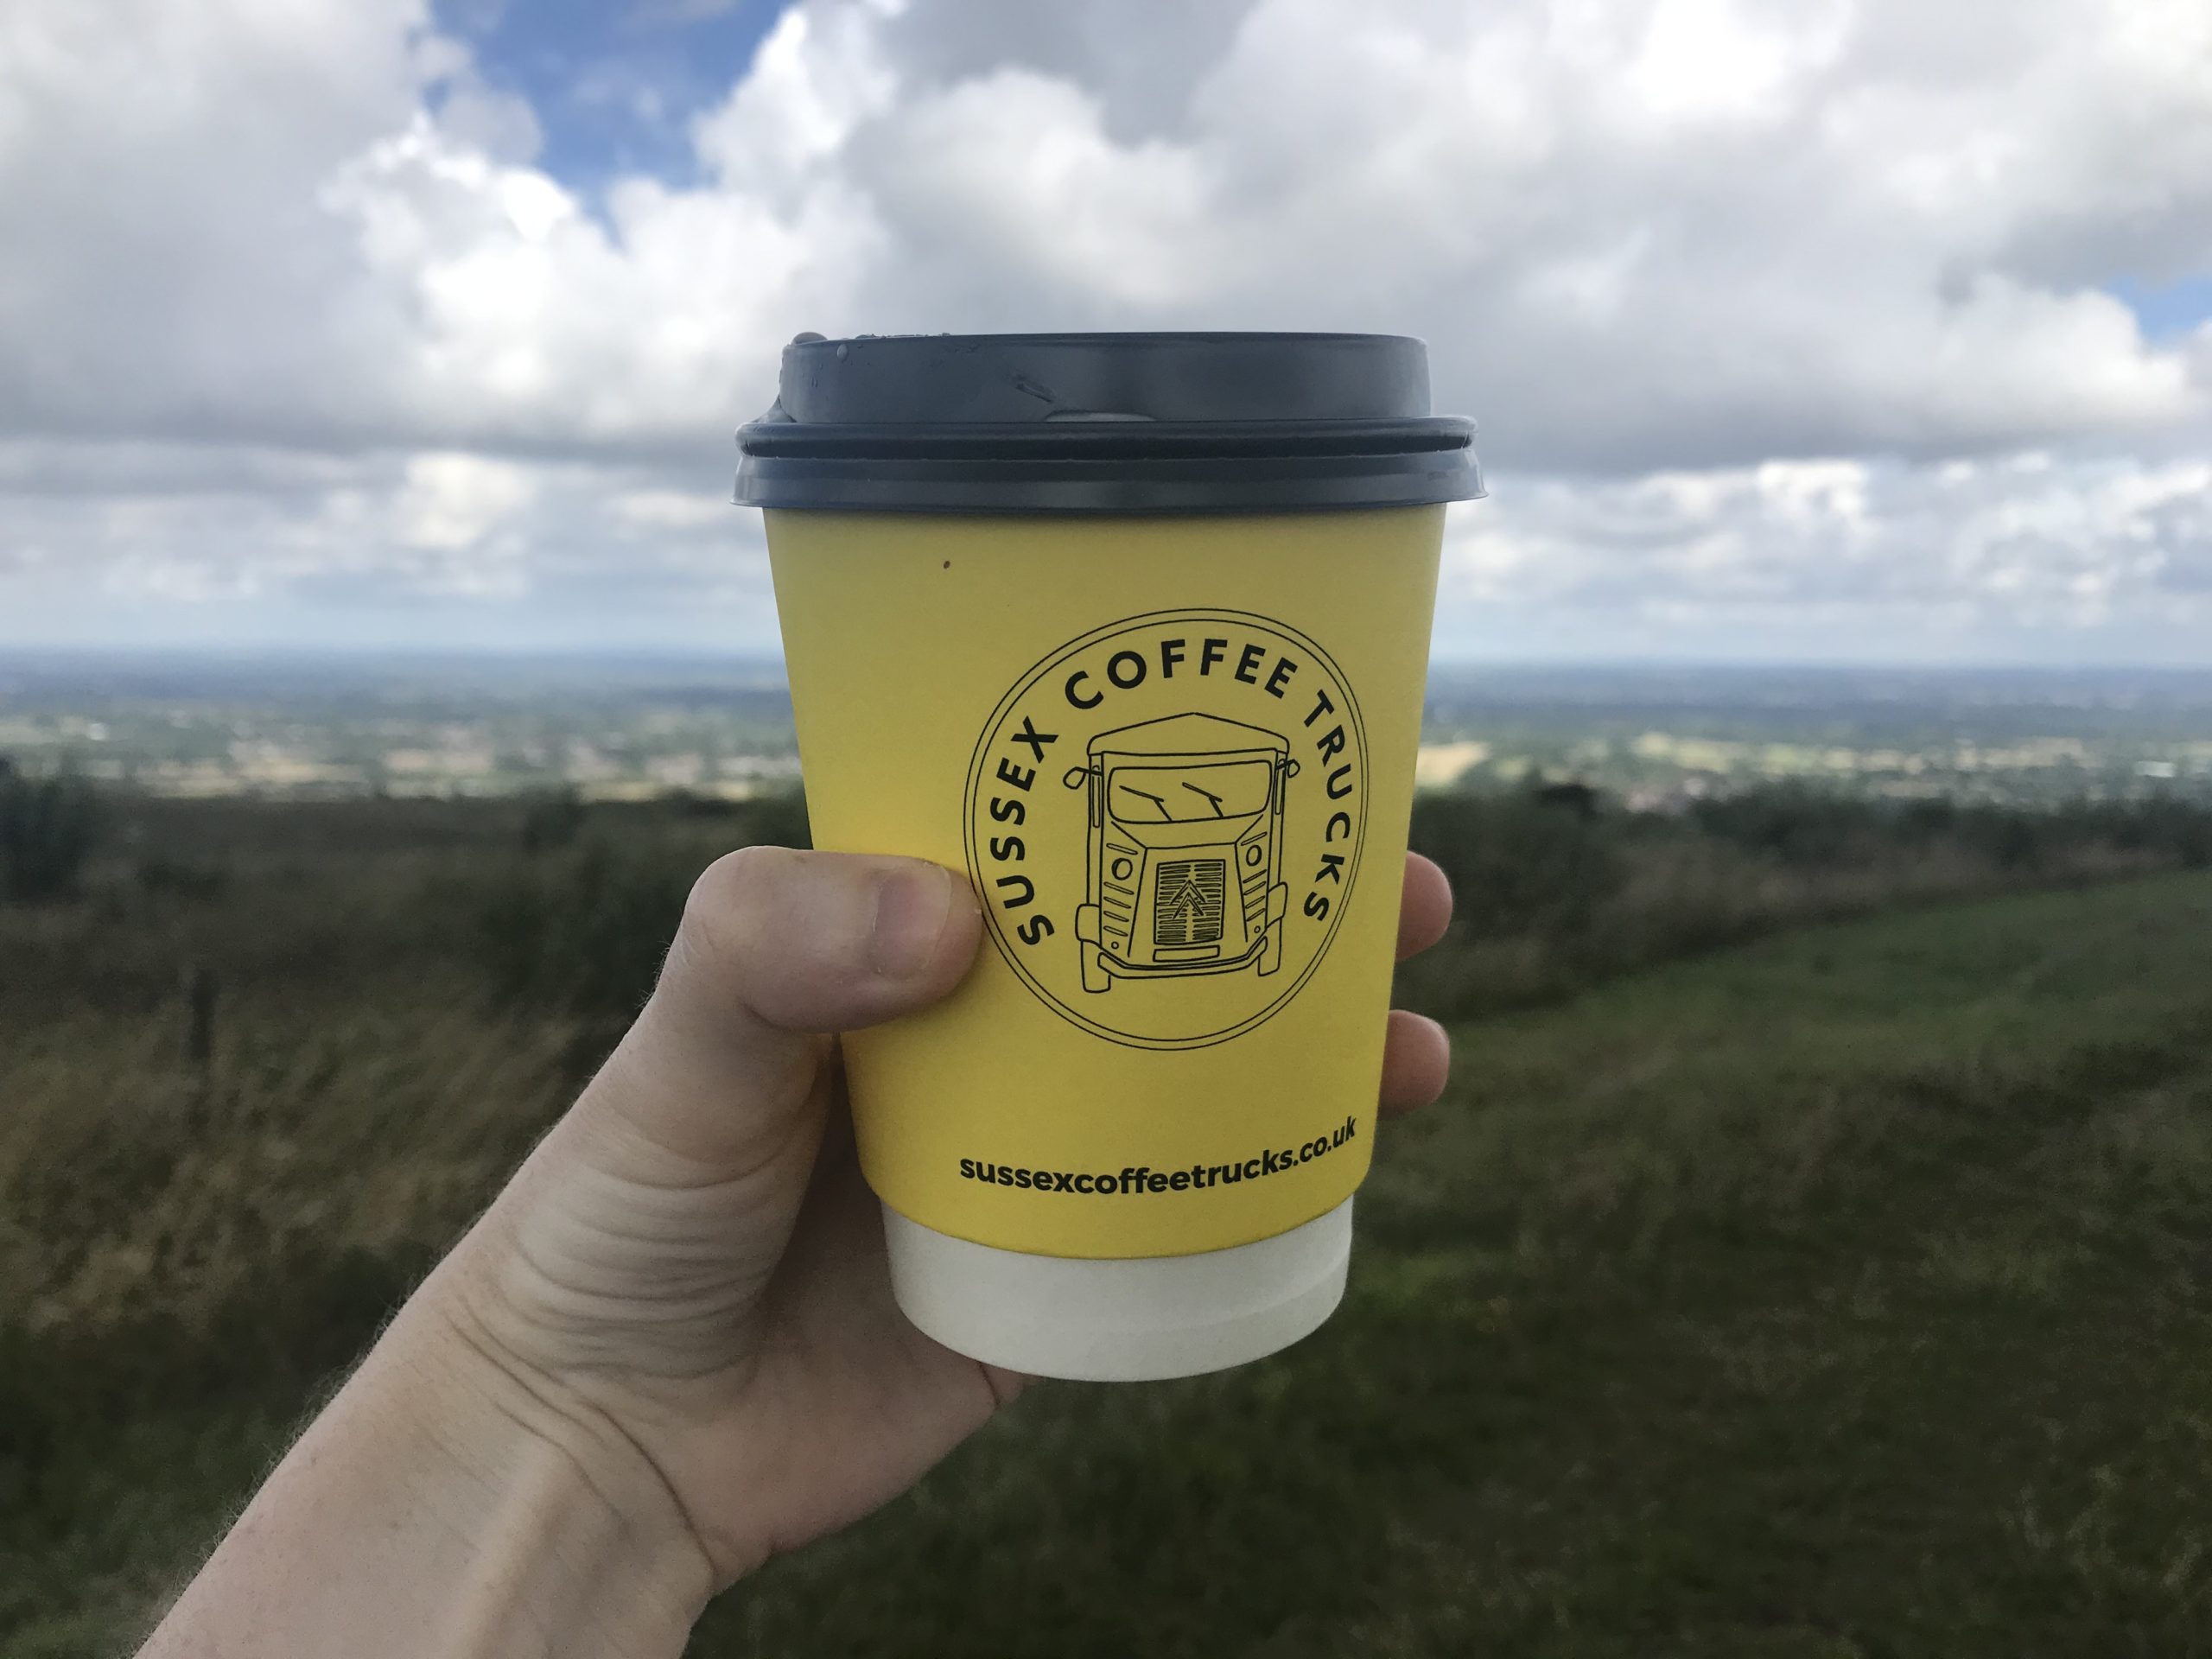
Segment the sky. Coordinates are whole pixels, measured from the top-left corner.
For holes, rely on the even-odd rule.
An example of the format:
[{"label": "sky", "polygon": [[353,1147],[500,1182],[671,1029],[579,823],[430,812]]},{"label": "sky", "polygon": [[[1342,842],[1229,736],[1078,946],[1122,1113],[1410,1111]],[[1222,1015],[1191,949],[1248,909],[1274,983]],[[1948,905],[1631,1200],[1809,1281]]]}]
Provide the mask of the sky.
[{"label": "sky", "polygon": [[779,348],[794,334],[1192,327],[1367,329],[1427,338],[1440,410],[1475,416],[1492,495],[1449,516],[1435,649],[1463,660],[2212,664],[2212,8],[2192,0],[0,0],[0,647],[772,652],[776,630],[757,516],[729,505],[734,429],[771,402]]}]

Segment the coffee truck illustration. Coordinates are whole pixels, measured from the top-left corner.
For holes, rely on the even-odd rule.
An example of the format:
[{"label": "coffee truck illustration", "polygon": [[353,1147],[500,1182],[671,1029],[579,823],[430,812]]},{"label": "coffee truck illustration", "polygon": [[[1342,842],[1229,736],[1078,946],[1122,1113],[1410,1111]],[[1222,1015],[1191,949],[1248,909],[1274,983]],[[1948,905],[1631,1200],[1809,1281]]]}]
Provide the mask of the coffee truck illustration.
[{"label": "coffee truck illustration", "polygon": [[1116,977],[1139,979],[1236,972],[1255,966],[1262,976],[1280,970],[1289,890],[1281,875],[1284,785],[1299,770],[1285,737],[1259,728],[1200,713],[1185,713],[1098,734],[1087,746],[1087,764],[1065,772],[1065,786],[1087,791],[1087,880],[1075,922],[1084,991],[1105,993]]}]

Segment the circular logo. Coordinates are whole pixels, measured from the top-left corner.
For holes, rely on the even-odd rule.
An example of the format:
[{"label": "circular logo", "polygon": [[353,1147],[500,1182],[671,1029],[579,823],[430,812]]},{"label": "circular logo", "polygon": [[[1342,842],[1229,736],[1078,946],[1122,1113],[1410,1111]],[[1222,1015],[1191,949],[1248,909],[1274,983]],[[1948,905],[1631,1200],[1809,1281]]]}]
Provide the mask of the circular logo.
[{"label": "circular logo", "polygon": [[1357,879],[1365,827],[1369,754],[1357,701],[1337,666],[1313,640],[1275,620],[1231,610],[1160,611],[1114,623],[1067,644],[1034,665],[993,711],[975,750],[966,787],[966,855],[995,944],[1022,980],[1056,1013],[1102,1039],[1147,1048],[1190,1048],[1228,1040],[1259,1025],[1296,996],[1332,943]]}]

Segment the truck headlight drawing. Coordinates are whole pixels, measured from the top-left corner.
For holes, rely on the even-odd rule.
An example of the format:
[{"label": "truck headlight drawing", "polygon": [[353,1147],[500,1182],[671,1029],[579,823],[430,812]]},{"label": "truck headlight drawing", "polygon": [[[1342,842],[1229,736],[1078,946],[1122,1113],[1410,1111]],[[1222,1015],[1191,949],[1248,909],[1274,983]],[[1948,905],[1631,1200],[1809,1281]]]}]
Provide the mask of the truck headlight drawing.
[{"label": "truck headlight drawing", "polygon": [[1284,735],[1202,713],[1185,713],[1099,734],[1088,745],[1086,763],[1065,773],[1066,787],[1087,791],[1086,892],[1075,917],[1084,991],[1104,994],[1116,980],[1236,972],[1255,967],[1262,977],[1280,971],[1289,890],[1281,874],[1284,783],[1299,771]]}]

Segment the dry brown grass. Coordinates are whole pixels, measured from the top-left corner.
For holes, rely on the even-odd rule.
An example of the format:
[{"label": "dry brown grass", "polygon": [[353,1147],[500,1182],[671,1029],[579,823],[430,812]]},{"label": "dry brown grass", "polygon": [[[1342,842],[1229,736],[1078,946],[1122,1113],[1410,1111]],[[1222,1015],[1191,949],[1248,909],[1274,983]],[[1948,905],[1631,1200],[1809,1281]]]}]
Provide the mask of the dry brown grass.
[{"label": "dry brown grass", "polygon": [[361,1007],[342,1020],[273,1007],[233,1010],[225,1038],[205,1071],[183,1062],[173,1030],[101,1020],[50,1026],[0,1048],[0,1189],[10,1196],[0,1228],[0,1297],[31,1330],[129,1322],[159,1311],[193,1320],[297,1256],[302,1245],[389,1253],[405,1244],[433,1249],[448,1243],[564,1098],[572,1080],[568,1021],[486,1017],[477,997],[452,989]]}]

